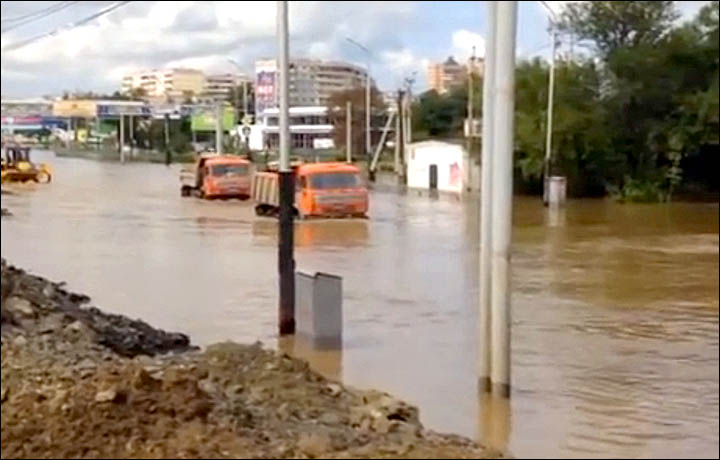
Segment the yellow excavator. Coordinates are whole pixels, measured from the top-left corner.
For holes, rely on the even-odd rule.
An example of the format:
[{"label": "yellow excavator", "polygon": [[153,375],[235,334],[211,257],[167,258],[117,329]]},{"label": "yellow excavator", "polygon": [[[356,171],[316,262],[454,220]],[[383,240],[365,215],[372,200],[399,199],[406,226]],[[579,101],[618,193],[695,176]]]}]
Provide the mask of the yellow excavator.
[{"label": "yellow excavator", "polygon": [[1,164],[1,182],[24,182],[31,181],[41,183],[46,183],[52,181],[52,174],[49,165],[33,163],[30,159],[30,147],[19,146],[15,145],[9,145],[4,148]]}]

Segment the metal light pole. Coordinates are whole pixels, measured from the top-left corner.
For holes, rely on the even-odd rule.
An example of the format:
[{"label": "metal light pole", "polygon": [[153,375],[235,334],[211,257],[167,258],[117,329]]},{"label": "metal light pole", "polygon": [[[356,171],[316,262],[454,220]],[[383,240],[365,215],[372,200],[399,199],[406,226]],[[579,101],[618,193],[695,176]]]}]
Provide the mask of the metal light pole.
[{"label": "metal light pole", "polygon": [[540,3],[550,15],[551,38],[552,42],[551,60],[548,84],[548,99],[546,129],[546,140],[544,166],[544,172],[543,203],[547,205],[549,196],[549,183],[552,147],[553,111],[554,99],[554,80],[557,40],[557,18],[555,14],[545,1],[540,1]]},{"label": "metal light pole", "polygon": [[[247,104],[247,81],[244,77],[242,81],[243,101],[243,116],[246,116],[248,111]],[[234,65],[239,72],[245,77],[244,73],[242,72],[242,68],[238,62],[233,59],[228,59],[228,62]],[[236,107],[238,111],[239,109],[236,99]],[[238,115],[238,122],[240,121],[240,117]],[[237,100],[237,93],[236,98]]]},{"label": "metal light pole", "polygon": [[293,219],[294,177],[290,167],[289,158],[290,141],[289,118],[289,59],[288,2],[284,0],[279,0],[277,4],[277,34],[279,54],[278,58],[279,70],[279,181],[280,188],[278,265],[279,275],[279,335],[285,335],[294,334],[295,330],[294,306],[295,296],[293,247]]},{"label": "metal light pole", "polygon": [[371,76],[370,63],[372,55],[369,49],[356,41],[346,36],[346,40],[363,50],[367,55],[366,85],[365,106],[366,130],[366,154],[369,156],[372,150],[371,139]]}]

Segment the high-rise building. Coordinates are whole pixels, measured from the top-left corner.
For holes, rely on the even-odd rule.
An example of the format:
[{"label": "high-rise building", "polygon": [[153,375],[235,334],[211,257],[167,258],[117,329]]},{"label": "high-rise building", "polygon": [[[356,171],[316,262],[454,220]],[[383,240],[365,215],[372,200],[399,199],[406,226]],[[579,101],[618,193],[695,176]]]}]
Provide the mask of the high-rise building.
[{"label": "high-rise building", "polygon": [[[333,93],[346,90],[365,87],[366,71],[362,68],[349,63],[337,61],[324,61],[312,59],[295,59],[290,61],[289,84],[289,97],[291,106],[325,106]],[[256,102],[256,113],[260,113],[267,108],[276,107],[278,102],[277,86],[278,82],[277,71],[277,63],[275,59],[256,60],[256,84],[255,88]]]},{"label": "high-rise building", "polygon": [[142,71],[127,75],[123,77],[122,86],[122,91],[127,93],[137,88],[143,89],[149,98],[156,99],[178,100],[187,96],[196,96],[201,94],[205,88],[205,77],[202,71],[192,69],[173,68],[175,69],[155,69]]},{"label": "high-rise building", "polygon": [[454,87],[462,85],[466,80],[469,69],[472,68],[475,74],[482,76],[483,72],[483,62],[482,58],[471,58],[467,66],[459,63],[451,56],[442,63],[433,63],[428,66],[428,83],[431,90],[434,90],[441,94],[445,93]]}]

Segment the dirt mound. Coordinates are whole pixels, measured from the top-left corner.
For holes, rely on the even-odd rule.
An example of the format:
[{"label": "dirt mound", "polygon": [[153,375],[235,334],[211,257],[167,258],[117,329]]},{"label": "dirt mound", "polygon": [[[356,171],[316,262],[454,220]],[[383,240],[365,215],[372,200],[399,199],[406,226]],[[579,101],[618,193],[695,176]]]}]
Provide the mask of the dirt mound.
[{"label": "dirt mound", "polygon": [[91,300],[87,296],[66,291],[61,283],[55,283],[27,273],[10,265],[3,259],[1,263],[2,275],[2,333],[6,334],[19,327],[24,335],[46,334],[63,330],[69,326],[78,334],[83,334],[86,340],[98,343],[123,356],[149,355],[190,349],[190,340],[186,335],[179,333],[170,333],[153,328],[141,320],[132,320],[123,316],[105,313],[94,307],[83,307]]},{"label": "dirt mound", "polygon": [[[422,428],[417,409],[382,392],[355,390],[325,379],[311,370],[306,362],[254,345],[224,343],[211,346],[205,351],[190,350],[181,337],[153,329],[143,323],[77,306],[88,301],[87,297],[66,292],[61,287],[8,266],[2,261],[2,458],[27,458],[473,458],[485,458],[501,456],[460,437],[435,434]],[[128,344],[105,331],[127,331],[133,339]]]}]

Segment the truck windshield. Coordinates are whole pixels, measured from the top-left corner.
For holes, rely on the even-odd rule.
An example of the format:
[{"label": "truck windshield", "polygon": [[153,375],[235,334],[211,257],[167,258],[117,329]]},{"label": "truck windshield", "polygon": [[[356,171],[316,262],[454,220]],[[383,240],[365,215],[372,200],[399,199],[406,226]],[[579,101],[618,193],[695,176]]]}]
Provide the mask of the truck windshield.
[{"label": "truck windshield", "polygon": [[223,164],[219,165],[212,165],[212,175],[215,176],[242,175],[246,175],[248,172],[248,166],[243,164]]},{"label": "truck windshield", "polygon": [[360,186],[360,181],[358,175],[355,173],[321,173],[319,174],[314,174],[310,176],[310,180],[311,188],[316,189],[353,188]]}]

